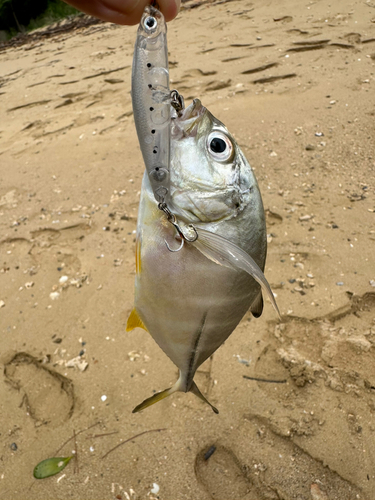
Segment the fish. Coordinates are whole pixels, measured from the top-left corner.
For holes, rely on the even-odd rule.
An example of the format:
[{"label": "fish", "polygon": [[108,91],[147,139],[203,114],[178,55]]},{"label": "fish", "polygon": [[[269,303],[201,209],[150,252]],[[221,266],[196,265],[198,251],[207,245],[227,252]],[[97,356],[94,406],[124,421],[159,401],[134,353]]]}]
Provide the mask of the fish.
[{"label": "fish", "polygon": [[[194,381],[195,372],[227,339],[249,309],[254,317],[260,317],[263,310],[263,289],[279,314],[271,289],[263,273],[267,250],[265,215],[260,191],[253,171],[237,143],[224,124],[219,120],[196,98],[186,109],[182,101],[174,108],[170,101],[170,113],[167,121],[169,140],[169,163],[164,165],[168,175],[167,181],[156,182],[147,166],[148,156],[143,150],[148,144],[144,137],[148,135],[152,120],[147,114],[147,108],[155,97],[146,75],[135,77],[136,81],[144,81],[145,101],[133,99],[134,115],[139,139],[146,166],[142,184],[136,235],[136,267],[134,305],[126,325],[127,332],[139,326],[147,331],[179,370],[179,377],[173,386],[155,394],[134,408],[133,413],[144,409],[176,392],[191,392],[210,406],[214,412],[219,412],[203,395]],[[163,20],[153,7],[147,7],[140,24],[136,46],[140,39],[139,33],[148,36],[144,31],[145,20],[154,17],[160,25]],[[133,65],[133,77],[137,72],[140,67],[137,60]],[[163,93],[166,102],[169,89],[166,80]],[[161,184],[165,190],[157,191]],[[136,49],[135,58],[140,57]]]}]

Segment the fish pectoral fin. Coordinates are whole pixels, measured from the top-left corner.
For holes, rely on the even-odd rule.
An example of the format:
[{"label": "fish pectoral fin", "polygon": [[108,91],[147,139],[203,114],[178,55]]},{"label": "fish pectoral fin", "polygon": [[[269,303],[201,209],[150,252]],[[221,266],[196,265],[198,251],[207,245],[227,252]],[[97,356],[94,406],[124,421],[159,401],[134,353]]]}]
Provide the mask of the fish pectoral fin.
[{"label": "fish pectoral fin", "polygon": [[198,231],[198,239],[191,243],[204,255],[209,259],[217,264],[234,269],[245,271],[257,281],[265,293],[269,298],[280,319],[282,319],[272,291],[269,284],[262,271],[252,257],[234,243],[216,233],[213,233],[202,228],[196,224],[196,228]]},{"label": "fish pectoral fin", "polygon": [[252,314],[255,318],[259,318],[261,315],[263,311],[263,301],[262,292],[260,291],[258,295],[250,307],[250,310]]},{"label": "fish pectoral fin", "polygon": [[172,387],[160,392],[159,392],[148,398],[138,405],[133,409],[132,413],[136,413],[143,410],[148,407],[156,403],[169,396],[178,390],[179,389],[175,387],[177,386],[172,386]]},{"label": "fish pectoral fin", "polygon": [[204,402],[208,404],[217,415],[219,412],[202,394],[197,386],[193,380],[190,390],[190,392],[191,392]]},{"label": "fish pectoral fin", "polygon": [[134,328],[139,327],[143,329],[149,333],[146,327],[140,318],[135,308],[134,307],[130,314],[127,321],[126,330],[128,332],[134,329]]}]

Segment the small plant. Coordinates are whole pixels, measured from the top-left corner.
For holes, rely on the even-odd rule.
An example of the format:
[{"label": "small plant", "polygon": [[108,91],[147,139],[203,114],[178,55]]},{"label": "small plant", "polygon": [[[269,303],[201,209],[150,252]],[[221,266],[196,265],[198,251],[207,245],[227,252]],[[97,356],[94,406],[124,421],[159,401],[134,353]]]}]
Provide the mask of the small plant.
[{"label": "small plant", "polygon": [[57,474],[62,471],[73,457],[73,455],[69,457],[55,457],[48,459],[46,459],[37,464],[34,470],[33,474],[36,479],[43,479]]}]

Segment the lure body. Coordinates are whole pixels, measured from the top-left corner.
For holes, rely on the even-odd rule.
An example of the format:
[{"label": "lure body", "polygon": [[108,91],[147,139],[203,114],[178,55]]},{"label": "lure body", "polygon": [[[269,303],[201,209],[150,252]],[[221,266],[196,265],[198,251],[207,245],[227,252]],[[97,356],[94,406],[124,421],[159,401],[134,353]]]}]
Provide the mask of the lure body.
[{"label": "lure body", "polygon": [[155,7],[147,6],[142,17],[138,30],[135,47],[132,72],[132,101],[136,128],[144,161],[155,198],[160,202],[168,200],[170,176],[169,168],[171,117],[170,111],[171,103],[169,83],[167,37],[167,27],[163,16]]}]

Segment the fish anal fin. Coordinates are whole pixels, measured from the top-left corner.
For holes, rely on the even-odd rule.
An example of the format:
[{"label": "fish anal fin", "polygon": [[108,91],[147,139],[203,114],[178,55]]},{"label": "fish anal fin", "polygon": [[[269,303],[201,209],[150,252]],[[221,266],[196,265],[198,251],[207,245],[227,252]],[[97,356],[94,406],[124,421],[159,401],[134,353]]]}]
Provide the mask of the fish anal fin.
[{"label": "fish anal fin", "polygon": [[250,307],[250,310],[252,314],[255,318],[259,318],[261,315],[263,311],[263,305],[264,305],[263,301],[262,292],[260,291],[258,295]]},{"label": "fish anal fin", "polygon": [[137,327],[139,327],[143,329],[148,332],[147,328],[146,327],[140,318],[135,308],[133,308],[128,318],[126,328],[127,333]]},{"label": "fish anal fin", "polygon": [[214,412],[214,413],[218,414],[219,412],[202,394],[197,386],[193,380],[190,390],[190,392],[191,392],[204,402],[209,405]]}]

